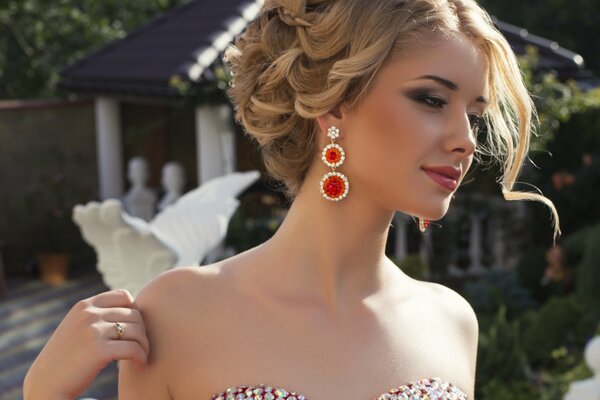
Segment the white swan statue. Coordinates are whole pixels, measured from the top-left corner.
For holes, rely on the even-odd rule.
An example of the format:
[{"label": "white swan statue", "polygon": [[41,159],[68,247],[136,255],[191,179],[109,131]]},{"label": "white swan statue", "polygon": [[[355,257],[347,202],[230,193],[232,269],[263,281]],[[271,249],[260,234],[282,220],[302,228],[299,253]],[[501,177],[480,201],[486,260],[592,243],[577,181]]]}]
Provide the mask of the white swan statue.
[{"label": "white swan statue", "polygon": [[104,282],[110,289],[125,288],[135,297],[146,284],[160,273],[173,268],[184,266],[197,266],[208,252],[224,240],[231,217],[241,202],[235,197],[260,177],[260,172],[255,170],[244,172],[235,172],[209,180],[197,188],[187,193],[160,212],[149,222],[129,215],[124,211],[120,199],[108,199],[102,202],[90,202],[86,205],[73,206],[72,219],[80,228],[83,239],[95,249],[97,256],[97,269],[102,275]]}]

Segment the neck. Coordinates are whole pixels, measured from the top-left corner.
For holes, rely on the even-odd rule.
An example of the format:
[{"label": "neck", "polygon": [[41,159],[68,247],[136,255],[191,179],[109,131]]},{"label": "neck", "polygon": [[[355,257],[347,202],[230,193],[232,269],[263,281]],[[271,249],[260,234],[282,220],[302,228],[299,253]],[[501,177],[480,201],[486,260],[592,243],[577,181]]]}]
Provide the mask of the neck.
[{"label": "neck", "polygon": [[268,260],[268,264],[258,266],[261,281],[285,295],[313,303],[335,312],[342,306],[362,300],[379,291],[394,278],[404,275],[384,254],[390,224],[394,214],[394,210],[384,210],[374,204],[372,200],[358,195],[366,191],[357,189],[340,201],[330,201],[322,197],[316,184],[321,178],[308,174],[302,189],[293,202],[282,224],[272,238],[256,248],[262,255],[261,260]]}]

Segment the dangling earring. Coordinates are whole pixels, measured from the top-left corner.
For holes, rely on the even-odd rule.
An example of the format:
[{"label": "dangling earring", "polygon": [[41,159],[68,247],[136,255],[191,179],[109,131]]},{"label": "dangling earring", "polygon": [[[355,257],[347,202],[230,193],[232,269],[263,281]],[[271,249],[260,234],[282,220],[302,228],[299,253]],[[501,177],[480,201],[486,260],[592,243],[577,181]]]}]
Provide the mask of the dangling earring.
[{"label": "dangling earring", "polygon": [[423,219],[419,218],[419,228],[421,232],[425,232],[425,231],[429,225],[430,224],[430,220],[427,219]]},{"label": "dangling earring", "polygon": [[349,188],[349,182],[345,175],[339,172],[335,172],[335,168],[341,165],[345,159],[345,152],[339,144],[335,144],[334,140],[339,137],[339,129],[333,126],[328,129],[327,136],[331,139],[331,143],[324,147],[322,151],[322,159],[324,163],[332,168],[332,171],[325,174],[320,182],[320,191],[326,199],[334,201],[339,201],[347,196]]}]

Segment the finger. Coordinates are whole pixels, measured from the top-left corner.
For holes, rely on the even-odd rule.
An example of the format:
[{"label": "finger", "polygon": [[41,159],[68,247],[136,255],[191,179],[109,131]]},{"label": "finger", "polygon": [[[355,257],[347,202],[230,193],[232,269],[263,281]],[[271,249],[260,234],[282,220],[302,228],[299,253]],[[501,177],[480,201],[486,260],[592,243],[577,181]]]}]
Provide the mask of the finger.
[{"label": "finger", "polygon": [[119,307],[113,307],[111,308],[97,308],[97,312],[101,315],[104,320],[108,322],[128,322],[133,323],[144,324],[143,318],[139,310],[133,308]]},{"label": "finger", "polygon": [[111,340],[124,341],[134,341],[138,342],[144,351],[146,355],[149,355],[150,349],[149,341],[147,337],[145,327],[142,325],[135,323],[124,323],[125,327],[124,332],[120,339],[118,339],[117,332],[116,328],[114,327],[114,323],[107,322],[104,331],[107,332],[107,338]]},{"label": "finger", "polygon": [[93,306],[103,308],[116,307],[131,307],[135,305],[133,296],[125,289],[115,289],[109,291],[103,292],[87,299]]},{"label": "finger", "polygon": [[131,359],[141,365],[146,365],[147,363],[148,357],[146,353],[137,341],[121,340],[112,340],[105,343],[102,356],[104,358],[104,362],[107,363],[113,360]]}]

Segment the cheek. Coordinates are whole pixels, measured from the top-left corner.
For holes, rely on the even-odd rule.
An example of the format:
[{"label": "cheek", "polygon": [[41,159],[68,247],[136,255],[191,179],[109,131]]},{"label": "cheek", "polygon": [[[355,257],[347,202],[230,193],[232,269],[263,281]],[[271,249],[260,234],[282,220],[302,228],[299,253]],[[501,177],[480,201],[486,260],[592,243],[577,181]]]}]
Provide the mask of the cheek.
[{"label": "cheek", "polygon": [[406,106],[396,105],[383,105],[379,110],[379,118],[378,134],[380,146],[390,152],[393,152],[399,155],[407,152],[413,142],[418,139],[418,132],[419,128],[414,114],[408,111]]},{"label": "cheek", "polygon": [[357,128],[357,142],[355,148],[359,149],[357,155],[360,159],[360,164],[370,166],[369,170],[376,168],[387,173],[401,173],[410,165],[418,161],[427,150],[428,140],[423,140],[428,137],[426,130],[431,129],[426,126],[427,120],[414,110],[410,105],[398,99],[387,98],[387,101],[379,101],[364,110],[365,117]]}]

